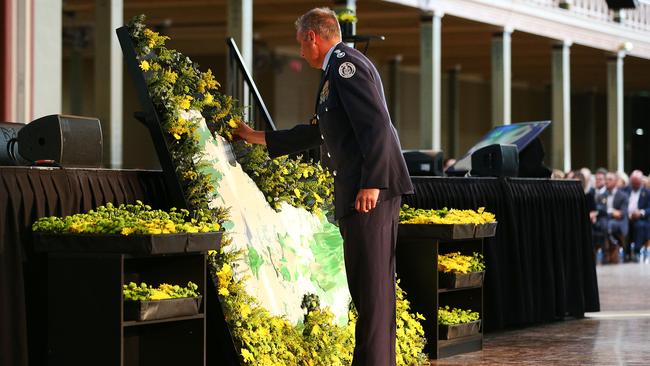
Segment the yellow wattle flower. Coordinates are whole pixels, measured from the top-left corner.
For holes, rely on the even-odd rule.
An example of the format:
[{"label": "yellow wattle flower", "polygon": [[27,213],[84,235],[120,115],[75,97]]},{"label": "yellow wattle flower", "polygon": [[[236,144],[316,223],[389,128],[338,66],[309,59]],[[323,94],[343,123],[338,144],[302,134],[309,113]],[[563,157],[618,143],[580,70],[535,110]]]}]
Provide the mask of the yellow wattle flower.
[{"label": "yellow wattle flower", "polygon": [[147,60],[143,60],[140,64],[139,66],[141,70],[146,71],[148,71],[150,69],[150,65],[148,61]]}]

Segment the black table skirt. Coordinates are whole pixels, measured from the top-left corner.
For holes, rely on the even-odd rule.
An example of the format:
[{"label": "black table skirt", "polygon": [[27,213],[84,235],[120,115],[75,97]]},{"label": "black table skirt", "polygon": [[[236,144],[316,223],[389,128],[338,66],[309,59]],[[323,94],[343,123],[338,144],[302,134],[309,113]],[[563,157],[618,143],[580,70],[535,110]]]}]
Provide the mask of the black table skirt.
[{"label": "black table skirt", "polygon": [[[496,214],[499,224],[496,237],[487,240],[485,249],[488,272],[485,281],[485,330],[493,330],[561,319],[567,316],[581,317],[585,311],[599,311],[599,305],[595,269],[591,252],[591,233],[586,211],[584,196],[578,182],[516,179],[511,180],[455,178],[413,178],[417,194],[405,198],[404,202],[414,207],[431,208],[453,207],[474,209],[481,205]],[[46,365],[46,292],[44,275],[47,271],[45,258],[32,250],[30,226],[37,218],[52,215],[63,216],[85,211],[106,203],[132,203],[139,199],[157,208],[168,209],[170,200],[166,192],[161,172],[72,169],[41,169],[18,167],[0,167],[0,365]]]},{"label": "black table skirt", "polygon": [[117,203],[130,203],[141,200],[157,208],[167,209],[168,198],[165,189],[161,172],[143,171],[92,170],[72,169],[48,169],[17,167],[0,167],[0,365],[45,365],[47,356],[46,341],[46,291],[44,276],[47,272],[45,257],[32,251],[31,225],[37,218],[54,215],[63,216],[86,211],[108,202]]},{"label": "black table skirt", "polygon": [[537,179],[444,178],[414,177],[415,195],[404,198],[404,203],[420,208],[450,208],[475,209],[483,205],[489,211],[495,213],[499,223],[495,237],[486,240],[484,249],[487,269],[484,294],[485,330],[489,331],[563,319],[567,317],[582,317],[584,312],[599,311],[598,289],[591,240],[591,233],[585,198],[579,182]]}]

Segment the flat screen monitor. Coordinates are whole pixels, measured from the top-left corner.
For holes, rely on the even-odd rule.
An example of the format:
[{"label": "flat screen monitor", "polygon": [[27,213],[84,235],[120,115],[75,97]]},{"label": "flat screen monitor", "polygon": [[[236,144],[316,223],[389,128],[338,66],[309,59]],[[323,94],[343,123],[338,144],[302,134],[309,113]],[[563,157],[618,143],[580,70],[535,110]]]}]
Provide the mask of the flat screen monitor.
[{"label": "flat screen monitor", "polygon": [[446,174],[451,175],[463,175],[471,170],[471,156],[473,152],[485,146],[493,144],[513,144],[517,146],[519,153],[549,125],[552,121],[538,121],[536,122],[528,122],[505,125],[495,127],[486,134],[461,157],[457,159],[456,163],[446,170]]}]

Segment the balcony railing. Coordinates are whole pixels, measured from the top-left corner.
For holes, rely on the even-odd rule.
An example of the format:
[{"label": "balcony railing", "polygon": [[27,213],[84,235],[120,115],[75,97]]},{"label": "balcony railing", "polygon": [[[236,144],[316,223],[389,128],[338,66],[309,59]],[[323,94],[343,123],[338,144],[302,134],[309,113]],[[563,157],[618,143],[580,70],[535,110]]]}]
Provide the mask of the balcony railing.
[{"label": "balcony railing", "polygon": [[605,0],[513,0],[513,2],[518,3],[537,6],[549,9],[564,9],[579,16],[605,22],[617,23],[626,28],[650,32],[650,1],[640,1],[636,9],[630,9],[622,10],[619,14],[609,9]]}]

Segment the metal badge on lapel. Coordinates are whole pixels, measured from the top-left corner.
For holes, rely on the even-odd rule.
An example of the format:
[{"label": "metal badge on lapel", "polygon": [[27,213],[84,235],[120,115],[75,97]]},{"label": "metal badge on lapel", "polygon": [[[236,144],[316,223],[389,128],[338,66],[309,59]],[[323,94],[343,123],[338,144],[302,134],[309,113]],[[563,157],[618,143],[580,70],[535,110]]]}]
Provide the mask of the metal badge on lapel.
[{"label": "metal badge on lapel", "polygon": [[326,100],[327,100],[329,93],[329,80],[326,80],[324,83],[319,96],[319,104],[321,104]]}]

